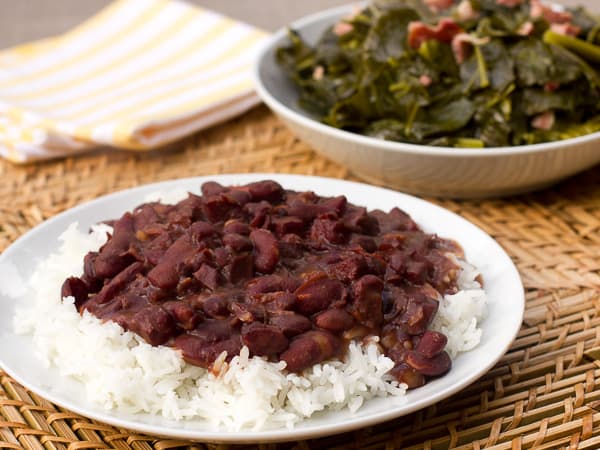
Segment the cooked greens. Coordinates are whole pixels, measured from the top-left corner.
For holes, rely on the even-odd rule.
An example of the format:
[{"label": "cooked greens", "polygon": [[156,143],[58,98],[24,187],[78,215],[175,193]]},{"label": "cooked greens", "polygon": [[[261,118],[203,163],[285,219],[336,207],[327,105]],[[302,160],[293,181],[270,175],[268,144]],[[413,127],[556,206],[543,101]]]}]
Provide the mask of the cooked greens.
[{"label": "cooked greens", "polygon": [[289,42],[277,50],[277,61],[298,88],[300,106],[326,124],[350,131],[388,140],[451,147],[493,147],[531,144],[569,138],[600,131],[600,21],[581,7],[561,10],[533,0],[378,0],[328,28],[314,46],[308,45],[296,30],[289,30]]}]

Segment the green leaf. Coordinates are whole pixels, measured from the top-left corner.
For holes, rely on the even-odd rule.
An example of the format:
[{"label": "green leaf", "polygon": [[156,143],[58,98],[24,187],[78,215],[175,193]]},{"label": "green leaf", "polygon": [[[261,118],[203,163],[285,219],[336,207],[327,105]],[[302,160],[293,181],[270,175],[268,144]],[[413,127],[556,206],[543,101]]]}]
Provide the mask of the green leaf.
[{"label": "green leaf", "polygon": [[364,43],[363,50],[369,57],[379,62],[387,62],[391,60],[396,60],[402,57],[407,50],[407,30],[408,24],[412,21],[419,20],[419,16],[415,10],[407,8],[389,10],[386,14],[378,16],[374,22]]}]

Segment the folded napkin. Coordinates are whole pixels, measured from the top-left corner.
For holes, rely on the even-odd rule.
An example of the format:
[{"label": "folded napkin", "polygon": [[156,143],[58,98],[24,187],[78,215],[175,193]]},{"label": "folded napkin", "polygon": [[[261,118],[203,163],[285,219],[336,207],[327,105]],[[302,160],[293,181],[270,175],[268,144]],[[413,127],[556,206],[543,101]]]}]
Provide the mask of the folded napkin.
[{"label": "folded napkin", "polygon": [[0,154],[16,163],[80,153],[103,145],[138,150],[144,150],[159,146],[238,114],[256,104],[258,100],[253,90],[250,72],[255,52],[267,36],[265,32],[179,0],[117,0],[85,23],[61,36],[23,45],[0,52]]}]

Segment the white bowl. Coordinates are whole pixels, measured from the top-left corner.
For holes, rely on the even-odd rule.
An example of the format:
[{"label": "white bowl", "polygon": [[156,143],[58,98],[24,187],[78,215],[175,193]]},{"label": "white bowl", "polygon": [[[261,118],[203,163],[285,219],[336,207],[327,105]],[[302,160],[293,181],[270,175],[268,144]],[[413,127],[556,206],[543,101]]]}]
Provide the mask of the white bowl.
[{"label": "white bowl", "polygon": [[[469,198],[498,196],[526,192],[546,187],[580,171],[600,163],[600,132],[576,138],[547,143],[521,146],[478,149],[447,148],[387,141],[341,130],[321,123],[299,107],[297,103],[298,94],[295,87],[275,61],[275,52],[277,48],[287,43],[287,27],[276,32],[263,48],[258,57],[254,70],[254,79],[257,91],[262,99],[299,138],[327,157],[349,168],[357,175],[375,184],[382,184],[408,192],[443,197]],[[354,5],[347,5],[314,14],[292,23],[290,27],[299,31],[307,43],[314,44],[326,28],[351,12]]]}]

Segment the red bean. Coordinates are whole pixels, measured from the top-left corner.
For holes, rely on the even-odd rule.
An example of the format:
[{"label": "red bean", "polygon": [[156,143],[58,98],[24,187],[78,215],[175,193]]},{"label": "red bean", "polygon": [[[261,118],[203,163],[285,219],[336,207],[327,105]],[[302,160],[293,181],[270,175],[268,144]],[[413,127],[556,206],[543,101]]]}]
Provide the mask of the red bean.
[{"label": "red bean", "polygon": [[242,343],[247,346],[252,355],[267,356],[275,355],[285,350],[288,346],[288,340],[280,328],[276,326],[254,322],[248,325],[243,325],[241,335]]},{"label": "red bean", "polygon": [[346,310],[338,308],[332,308],[318,314],[315,318],[315,325],[320,328],[336,333],[339,333],[349,329],[354,325],[354,320],[351,314],[349,314]]},{"label": "red bean", "polygon": [[175,339],[174,346],[182,351],[182,355],[185,360],[190,363],[205,368],[209,368],[220,355],[223,351],[227,353],[226,360],[231,360],[234,356],[238,354],[242,346],[239,334],[228,339],[208,344],[204,341],[195,336],[187,334],[182,334]]},{"label": "red bean", "polygon": [[128,322],[129,329],[143,337],[146,341],[152,345],[160,345],[165,343],[173,334],[175,327],[175,323],[171,315],[161,307],[157,305],[148,305],[133,315]]},{"label": "red bean", "polygon": [[424,375],[407,364],[405,363],[400,363],[395,365],[390,372],[390,375],[394,376],[400,383],[404,383],[410,388],[416,388],[424,385],[426,381]]},{"label": "red bean", "polygon": [[92,302],[101,304],[105,303],[112,299],[117,293],[124,289],[126,285],[134,279],[136,275],[142,271],[143,264],[139,262],[136,262],[127,267],[119,273],[106,284],[103,287],[97,295],[93,297]]},{"label": "red bean", "polygon": [[374,275],[365,275],[352,284],[352,299],[351,312],[358,321],[372,328],[378,327],[383,321],[382,297],[383,283],[381,279]]},{"label": "red bean", "polygon": [[333,357],[340,352],[342,345],[341,340],[336,336],[325,331],[309,331],[298,336],[291,341],[288,349],[280,355],[280,359],[286,362],[288,371],[299,372],[315,364]]},{"label": "red bean", "polygon": [[296,305],[296,310],[305,315],[310,315],[328,308],[333,303],[343,301],[346,295],[346,291],[344,285],[339,281],[323,277],[310,279],[302,284],[295,292],[298,299]]},{"label": "red bean", "polygon": [[74,298],[76,308],[80,308],[88,299],[89,289],[86,283],[79,278],[75,277],[70,277],[66,279],[61,288],[61,298],[70,296]]},{"label": "red bean", "polygon": [[449,356],[445,351],[431,358],[428,358],[417,351],[409,351],[406,357],[406,363],[424,375],[429,376],[439,376],[449,371],[451,367],[451,360]]},{"label": "red bean", "polygon": [[447,343],[448,339],[444,334],[434,331],[427,330],[421,337],[416,347],[416,351],[422,354],[428,358],[432,358],[437,355],[441,353],[444,349]]},{"label": "red bean", "polygon": [[262,229],[255,229],[250,234],[250,238],[254,245],[254,264],[257,271],[264,273],[271,273],[275,268],[279,260],[279,250],[276,239],[270,231]]},{"label": "red bean", "polygon": [[270,315],[269,319],[269,323],[279,328],[288,338],[295,336],[311,329],[312,325],[311,321],[305,316],[287,311],[284,311],[277,314]]}]

